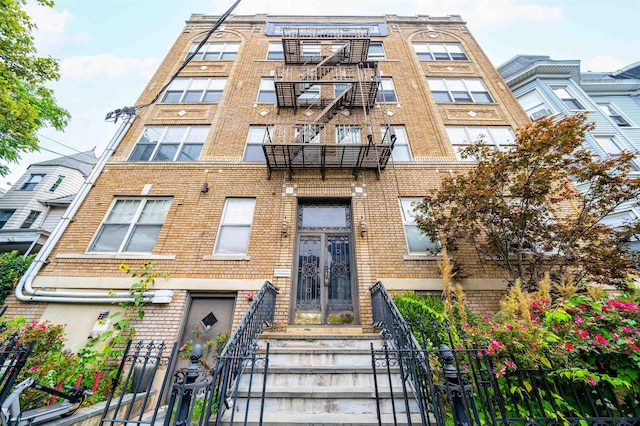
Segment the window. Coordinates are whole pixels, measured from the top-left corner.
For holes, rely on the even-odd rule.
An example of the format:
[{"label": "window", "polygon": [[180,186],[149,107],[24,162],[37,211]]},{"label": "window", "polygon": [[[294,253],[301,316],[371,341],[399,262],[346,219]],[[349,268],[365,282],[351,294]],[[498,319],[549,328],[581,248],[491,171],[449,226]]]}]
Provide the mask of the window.
[{"label": "window", "polygon": [[395,137],[394,147],[392,153],[392,160],[396,162],[402,162],[411,161],[411,155],[406,130],[404,126],[382,126],[381,129],[383,143],[390,144],[392,137]]},{"label": "window", "polygon": [[552,115],[553,113],[542,97],[537,90],[533,90],[529,92],[518,98],[520,104],[532,121],[534,121],[546,116]]},{"label": "window", "polygon": [[65,176],[59,175],[56,180],[49,189],[49,192],[55,192],[62,182],[64,180]]},{"label": "window", "polygon": [[416,43],[418,42],[412,44],[420,61],[447,60],[466,60],[468,59],[460,44],[454,43]]},{"label": "window", "polygon": [[436,102],[457,102],[492,103],[493,101],[481,79],[443,79],[427,78],[429,87]]},{"label": "window", "polygon": [[265,161],[264,152],[262,146],[263,143],[269,143],[273,134],[273,126],[250,126],[243,160],[246,161]]},{"label": "window", "polygon": [[4,227],[15,211],[16,210],[3,209],[1,210],[0,211],[0,230]]},{"label": "window", "polygon": [[298,98],[298,102],[302,105],[312,105],[317,102],[320,98],[321,90],[320,85],[311,85],[302,91]]},{"label": "window", "polygon": [[[240,44],[239,42],[233,42],[229,43],[208,43],[204,44],[198,53],[194,56],[192,60],[232,60],[236,58]],[[199,43],[194,43],[191,48],[187,56],[188,57],[195,51]]]},{"label": "window", "polygon": [[217,238],[215,250],[215,254],[246,254],[248,247],[250,231],[252,222],[255,204],[255,199],[251,198],[228,198],[226,201],[220,227]]},{"label": "window", "polygon": [[216,103],[220,101],[227,79],[223,77],[221,78],[176,78],[168,87],[162,100],[163,103]]},{"label": "window", "polygon": [[415,220],[415,214],[414,209],[416,204],[423,200],[420,198],[401,198],[401,210],[404,226],[406,239],[409,253],[412,254],[436,254],[440,251],[438,241],[434,241],[420,231],[417,226]]},{"label": "window", "polygon": [[627,127],[631,126],[630,122],[624,117],[622,115],[613,104],[609,103],[598,103],[599,106],[605,114],[609,116],[618,126],[623,127]]},{"label": "window", "polygon": [[371,61],[385,60],[386,57],[382,42],[371,42],[369,46],[368,53],[368,60]]},{"label": "window", "polygon": [[128,161],[197,161],[201,152],[204,142],[208,133],[209,126],[147,126],[139,140]]},{"label": "window", "polygon": [[260,103],[276,103],[276,94],[274,80],[270,78],[264,78],[261,80],[257,102]]},{"label": "window", "polygon": [[[593,135],[596,141],[600,148],[604,151],[607,156],[611,157],[616,158],[626,149],[623,143],[619,139],[614,136],[607,136]],[[640,170],[632,160],[631,165],[631,170],[635,172]]]},{"label": "window", "polygon": [[31,210],[29,214],[20,227],[22,229],[26,229],[31,228],[31,227],[34,223],[40,214],[42,212],[34,210]]},{"label": "window", "polygon": [[499,150],[508,150],[514,143],[514,135],[510,127],[502,126],[446,126],[446,130],[450,141],[459,160],[475,160],[472,158],[462,158],[461,151],[481,139],[485,145],[491,146]]},{"label": "window", "polygon": [[321,54],[322,46],[318,44],[303,44],[302,47],[302,57],[305,57],[309,59],[316,57],[319,57]]},{"label": "window", "polygon": [[577,100],[574,95],[573,95],[568,91],[566,86],[562,86],[564,87],[559,87],[553,88],[554,93],[561,99],[570,110],[584,110],[584,108]]},{"label": "window", "polygon": [[141,252],[148,253],[152,252],[170,206],[172,199],[164,198],[117,198],[111,208],[99,229],[88,251],[95,252]]},{"label": "window", "polygon": [[382,103],[383,102],[397,102],[397,98],[394,87],[392,78],[382,78],[380,85],[379,85],[376,97],[376,102]]},{"label": "window", "polygon": [[361,129],[357,126],[343,125],[341,126],[336,126],[336,143],[341,144],[361,144]]},{"label": "window", "polygon": [[31,174],[29,177],[23,184],[20,188],[20,190],[33,191],[38,184],[42,181],[45,175],[46,174]]},{"label": "window", "polygon": [[601,219],[600,222],[610,227],[615,229],[620,228],[625,225],[635,222],[638,218],[633,211],[629,210],[628,211],[614,212]]},{"label": "window", "polygon": [[284,53],[283,46],[282,42],[270,42],[268,48],[267,56],[267,60],[284,60]]}]

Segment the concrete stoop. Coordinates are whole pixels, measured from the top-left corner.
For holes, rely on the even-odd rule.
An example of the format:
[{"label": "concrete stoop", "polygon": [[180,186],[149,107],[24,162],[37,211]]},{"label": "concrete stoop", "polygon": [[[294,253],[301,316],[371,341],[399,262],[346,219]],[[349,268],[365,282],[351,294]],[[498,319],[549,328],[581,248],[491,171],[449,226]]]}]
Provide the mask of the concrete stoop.
[{"label": "concrete stoop", "polygon": [[[383,345],[379,335],[359,332],[347,332],[331,333],[329,329],[318,329],[311,331],[307,329],[294,334],[290,331],[285,333],[264,333],[260,342],[260,352],[264,353],[268,341],[269,345],[268,369],[262,425],[378,425],[377,411],[371,353],[371,343],[377,350]],[[377,376],[382,424],[387,425],[421,424],[421,416],[412,397],[405,401],[402,395],[402,384],[397,371],[392,371],[390,388],[387,371],[379,371]],[[238,396],[234,409],[226,412],[223,419],[225,425],[230,425],[233,414],[233,424],[240,425],[247,419],[247,425],[258,425],[260,420],[261,393],[263,378],[263,367],[255,369],[251,384],[251,398],[247,409],[249,375],[247,371],[240,384]],[[407,418],[407,410],[410,414],[411,424]]]}]

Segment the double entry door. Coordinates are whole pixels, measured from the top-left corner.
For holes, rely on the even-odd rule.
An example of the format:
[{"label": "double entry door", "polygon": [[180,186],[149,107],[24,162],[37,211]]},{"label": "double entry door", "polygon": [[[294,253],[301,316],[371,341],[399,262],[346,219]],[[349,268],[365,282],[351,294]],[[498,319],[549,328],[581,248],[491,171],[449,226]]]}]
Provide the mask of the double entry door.
[{"label": "double entry door", "polygon": [[295,302],[293,320],[294,324],[353,324],[356,320],[356,312],[354,308],[354,285],[353,281],[350,204],[344,203],[300,203],[298,214],[297,242],[296,247],[297,252],[295,269],[296,273],[294,286]]}]

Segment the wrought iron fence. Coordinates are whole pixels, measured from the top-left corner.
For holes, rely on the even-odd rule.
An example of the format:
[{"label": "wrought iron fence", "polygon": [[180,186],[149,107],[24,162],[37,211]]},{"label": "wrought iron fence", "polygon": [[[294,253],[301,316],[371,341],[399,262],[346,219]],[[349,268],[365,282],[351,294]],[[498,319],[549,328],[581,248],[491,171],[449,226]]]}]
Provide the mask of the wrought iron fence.
[{"label": "wrought iron fence", "polygon": [[[0,403],[4,402],[10,393],[18,375],[24,366],[32,350],[34,343],[26,343],[19,340],[18,333],[16,332],[0,343]],[[4,331],[5,326],[3,322],[0,326]]]},{"label": "wrought iron fence", "polygon": [[[391,389],[391,403],[395,425],[398,417],[406,415],[408,423],[466,425],[588,425],[640,425],[640,389],[615,389],[605,381],[594,383],[572,380],[557,368],[518,369],[504,373],[495,371],[490,355],[486,349],[469,343],[464,333],[451,331],[448,321],[438,322],[432,317],[426,328],[421,320],[419,329],[420,345],[380,281],[371,289],[374,324],[381,328],[385,343],[380,350],[371,349],[378,411],[380,420],[380,390]],[[394,399],[393,375],[400,376],[400,386],[395,382],[395,391],[400,395]],[[413,412],[408,409],[411,397],[418,405]],[[388,383],[379,383],[378,377],[388,377]],[[394,400],[404,402],[396,407]],[[375,375],[382,370],[385,375]]]},{"label": "wrought iron fence", "polygon": [[[258,354],[258,340],[263,329],[271,327],[274,318],[276,297],[278,290],[267,280],[258,293],[225,347],[219,355],[213,371],[203,369],[198,366],[198,361],[201,355],[201,350],[197,344],[191,354],[191,366],[176,373],[164,425],[198,425],[213,424],[220,425],[224,418],[225,424],[234,424],[238,415],[246,425],[250,415],[250,404],[253,397],[254,373],[261,369],[263,375],[260,394],[260,406],[257,413],[261,425],[263,412],[269,349],[267,344],[264,354]],[[249,370],[248,380],[242,381],[244,370]]]}]

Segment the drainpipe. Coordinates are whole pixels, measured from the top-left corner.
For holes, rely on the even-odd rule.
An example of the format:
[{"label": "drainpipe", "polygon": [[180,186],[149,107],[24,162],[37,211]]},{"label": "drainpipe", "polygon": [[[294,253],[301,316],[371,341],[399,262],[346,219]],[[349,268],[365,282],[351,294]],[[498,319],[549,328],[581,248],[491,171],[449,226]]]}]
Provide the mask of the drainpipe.
[{"label": "drainpipe", "polygon": [[[78,303],[111,303],[130,302],[134,300],[128,291],[122,292],[102,292],[56,291],[34,290],[32,286],[34,280],[40,270],[47,262],[49,256],[98,178],[110,158],[135,120],[135,114],[127,116],[112,139],[109,144],[64,214],[26,272],[17,285],[15,291],[16,298],[22,301],[43,302]],[[144,296],[154,303],[169,303],[174,295],[172,290],[157,290],[150,292],[144,292]]]}]

